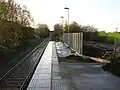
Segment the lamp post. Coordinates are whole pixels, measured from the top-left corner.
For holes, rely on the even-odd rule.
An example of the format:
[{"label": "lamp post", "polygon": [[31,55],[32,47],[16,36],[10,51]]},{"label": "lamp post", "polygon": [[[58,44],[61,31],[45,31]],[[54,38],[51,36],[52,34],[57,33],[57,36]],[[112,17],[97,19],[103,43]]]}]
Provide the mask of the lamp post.
[{"label": "lamp post", "polygon": [[[117,38],[115,38],[114,41],[114,57],[116,60],[116,52],[117,42]],[[119,28],[116,28],[116,33],[118,29]]]},{"label": "lamp post", "polygon": [[63,18],[65,17],[61,16],[62,22],[62,35],[64,38],[64,34],[63,36],[64,33],[63,24]]},{"label": "lamp post", "polygon": [[68,10],[68,45],[70,44],[69,41],[70,41],[69,38],[70,40],[69,33],[69,8],[67,7],[63,8],[67,10]]}]

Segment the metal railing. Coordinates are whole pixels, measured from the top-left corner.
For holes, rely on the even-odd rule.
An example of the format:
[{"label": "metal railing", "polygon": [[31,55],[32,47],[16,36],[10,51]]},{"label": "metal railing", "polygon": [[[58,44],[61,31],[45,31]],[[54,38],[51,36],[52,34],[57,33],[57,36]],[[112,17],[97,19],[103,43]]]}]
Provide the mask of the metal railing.
[{"label": "metal railing", "polygon": [[66,33],[64,33],[62,38],[63,42],[67,44],[67,45],[73,49],[78,53],[82,55],[83,53],[83,33],[81,32],[79,33],[70,33],[69,36],[69,41],[68,38],[68,34]]}]

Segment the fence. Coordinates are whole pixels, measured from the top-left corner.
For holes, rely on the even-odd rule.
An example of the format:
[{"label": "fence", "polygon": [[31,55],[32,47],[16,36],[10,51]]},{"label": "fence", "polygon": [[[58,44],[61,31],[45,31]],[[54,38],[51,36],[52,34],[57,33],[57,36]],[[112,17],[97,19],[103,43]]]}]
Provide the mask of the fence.
[{"label": "fence", "polygon": [[64,33],[63,36],[63,40],[66,44],[72,48],[78,53],[82,55],[83,53],[83,33],[82,32],[80,33],[69,33],[69,39],[68,37],[68,33]]}]

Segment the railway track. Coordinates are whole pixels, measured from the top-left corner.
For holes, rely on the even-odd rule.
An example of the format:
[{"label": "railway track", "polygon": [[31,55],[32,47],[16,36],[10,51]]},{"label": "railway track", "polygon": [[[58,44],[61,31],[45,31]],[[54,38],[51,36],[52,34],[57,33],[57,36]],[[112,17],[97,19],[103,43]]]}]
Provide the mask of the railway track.
[{"label": "railway track", "polygon": [[44,51],[48,43],[49,39],[46,39],[40,44],[32,51],[27,55],[18,63],[10,70],[0,79],[0,90],[25,90],[25,89],[27,86],[30,79],[31,78],[34,71]]},{"label": "railway track", "polygon": [[[87,46],[91,46],[95,48],[98,48],[102,50],[109,51],[113,51],[114,49],[114,45],[112,44],[108,44],[99,42],[91,41],[84,41],[84,44]],[[116,46],[116,50],[120,50],[120,47],[118,46]]]}]

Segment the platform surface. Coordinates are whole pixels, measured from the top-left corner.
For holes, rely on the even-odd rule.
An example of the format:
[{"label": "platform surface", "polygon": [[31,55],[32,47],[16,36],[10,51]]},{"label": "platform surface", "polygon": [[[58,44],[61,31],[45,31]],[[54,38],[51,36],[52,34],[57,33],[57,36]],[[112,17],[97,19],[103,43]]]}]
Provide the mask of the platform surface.
[{"label": "platform surface", "polygon": [[51,90],[51,76],[52,72],[51,74],[52,62],[52,51],[53,43],[55,42],[51,41],[50,41],[47,46],[43,54],[43,56],[42,56],[40,61],[35,71],[31,80],[27,89],[28,90]]},{"label": "platform surface", "polygon": [[[61,58],[59,58],[59,66],[62,83],[61,86],[66,86],[66,89],[60,89],[63,90],[120,90],[120,78],[108,72],[104,71],[102,67],[105,64],[101,63],[85,62],[72,62],[68,60],[64,59],[62,60],[63,57]],[[65,45],[64,45],[60,42],[56,42],[57,48],[58,46],[57,50],[59,54],[58,55],[59,57],[63,56],[62,51],[63,52],[66,52],[66,54],[69,50],[68,51]],[[73,60],[75,60],[74,58]],[[58,90],[57,88],[56,90]]]},{"label": "platform surface", "polygon": [[[119,78],[115,76],[110,73],[104,71],[102,67],[103,65],[102,63],[80,62],[69,62],[67,59],[66,61],[60,60],[60,59],[65,57],[71,55],[70,51],[62,42],[58,42],[50,41],[40,61],[32,78],[27,89],[28,90],[120,90],[120,78]],[[58,61],[58,56],[61,57]]]},{"label": "platform surface", "polygon": [[66,47],[64,43],[60,42],[56,42],[56,46],[57,52],[60,58],[61,57],[65,57],[71,55],[70,49]]}]

